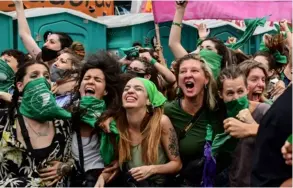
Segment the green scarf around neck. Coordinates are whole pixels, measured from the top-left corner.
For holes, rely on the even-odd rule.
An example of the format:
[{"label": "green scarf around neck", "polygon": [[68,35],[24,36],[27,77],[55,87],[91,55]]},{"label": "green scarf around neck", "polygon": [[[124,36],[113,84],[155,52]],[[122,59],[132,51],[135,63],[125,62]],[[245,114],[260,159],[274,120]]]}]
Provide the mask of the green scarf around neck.
[{"label": "green scarf around neck", "polygon": [[[106,109],[106,105],[104,100],[100,100],[94,97],[90,96],[85,96],[81,98],[80,103],[80,109],[85,110],[85,114],[81,117],[81,121],[89,125],[94,128],[96,123],[98,119],[101,115]],[[106,133],[103,131],[101,131],[100,146],[100,152],[102,157],[105,164],[105,165],[109,165],[115,158],[113,142],[112,143],[111,139],[115,141],[116,143],[114,144],[117,144],[119,140],[119,135],[118,130],[116,126],[116,122],[111,120],[110,125],[110,133]]]},{"label": "green scarf around neck", "polygon": [[0,57],[0,91],[4,92],[8,92],[11,87],[13,87],[14,83],[15,74],[11,67],[3,60]]},{"label": "green scarf around neck", "polygon": [[159,107],[163,105],[166,101],[167,100],[161,92],[159,92],[155,84],[149,80],[143,78],[135,77],[140,81],[141,81],[146,89],[148,96],[149,100],[153,107]]},{"label": "green scarf around neck", "polygon": [[221,66],[222,56],[213,51],[205,49],[202,49],[199,53],[200,57],[205,60],[205,61],[210,68],[212,72],[215,79],[217,79],[219,75],[221,70]]},{"label": "green scarf around neck", "polygon": [[50,85],[45,78],[41,77],[28,82],[24,88],[23,92],[23,96],[21,104],[19,108],[21,114],[29,118],[36,120],[40,122],[51,121],[57,119],[69,119],[71,118],[71,114],[62,108],[57,105],[54,97],[51,91],[51,89]]},{"label": "green scarf around neck", "polygon": [[[217,134],[214,139],[212,145],[212,154],[214,155],[219,152],[220,149],[221,151],[221,148],[227,146],[226,149],[229,151],[234,150],[236,146],[237,142],[237,140],[232,138],[229,134],[224,132],[224,133]],[[227,111],[227,116],[236,118],[240,111],[249,107],[249,101],[247,97],[247,95],[244,96],[239,98],[235,100],[228,102],[225,103]]]}]

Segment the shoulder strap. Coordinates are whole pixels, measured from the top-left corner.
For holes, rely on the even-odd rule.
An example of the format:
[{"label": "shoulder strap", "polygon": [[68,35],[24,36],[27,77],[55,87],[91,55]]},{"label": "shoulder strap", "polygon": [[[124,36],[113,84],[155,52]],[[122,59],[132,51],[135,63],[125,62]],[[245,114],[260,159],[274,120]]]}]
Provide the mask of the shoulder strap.
[{"label": "shoulder strap", "polygon": [[30,138],[27,130],[25,124],[23,117],[20,113],[18,107],[17,109],[17,114],[18,112],[17,116],[18,120],[21,130],[22,135],[26,145],[27,149],[27,151],[31,153],[33,157],[34,155],[34,150],[30,141]]}]

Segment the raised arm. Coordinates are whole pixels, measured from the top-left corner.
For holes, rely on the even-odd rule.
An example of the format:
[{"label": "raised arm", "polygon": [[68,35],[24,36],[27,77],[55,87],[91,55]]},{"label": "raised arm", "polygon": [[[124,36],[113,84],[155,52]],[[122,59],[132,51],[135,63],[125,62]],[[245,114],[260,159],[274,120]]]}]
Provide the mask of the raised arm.
[{"label": "raised arm", "polygon": [[14,0],[14,2],[16,9],[18,25],[18,31],[21,39],[26,49],[33,58],[36,59],[37,55],[41,52],[41,50],[33,38],[26,18],[24,12],[23,2],[20,0]]},{"label": "raised arm", "polygon": [[186,5],[187,5],[187,1],[182,5],[176,5],[176,10],[169,38],[169,46],[172,52],[176,59],[178,59],[182,57],[187,54],[188,54],[181,44],[181,38],[182,22],[185,11]]}]

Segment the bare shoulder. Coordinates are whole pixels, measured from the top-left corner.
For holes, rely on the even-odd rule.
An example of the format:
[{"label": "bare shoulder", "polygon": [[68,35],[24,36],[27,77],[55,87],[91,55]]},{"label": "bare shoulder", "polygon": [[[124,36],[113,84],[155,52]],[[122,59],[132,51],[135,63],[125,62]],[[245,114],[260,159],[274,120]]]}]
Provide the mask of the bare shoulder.
[{"label": "bare shoulder", "polygon": [[172,124],[168,116],[164,115],[163,115],[161,119],[161,122],[160,123],[162,127],[162,131],[166,133],[167,133],[172,130],[174,129]]}]

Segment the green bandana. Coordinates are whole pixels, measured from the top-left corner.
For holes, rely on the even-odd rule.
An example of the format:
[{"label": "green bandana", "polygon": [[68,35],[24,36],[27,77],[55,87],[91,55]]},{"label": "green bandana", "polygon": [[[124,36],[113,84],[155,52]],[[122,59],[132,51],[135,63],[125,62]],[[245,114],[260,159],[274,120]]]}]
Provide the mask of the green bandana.
[{"label": "green bandana", "polygon": [[21,114],[32,119],[36,120],[40,122],[50,121],[56,119],[69,119],[71,118],[71,114],[57,105],[54,97],[51,91],[50,90],[50,85],[46,80],[44,77],[33,80],[26,84],[23,91],[23,96],[21,104],[19,109]]},{"label": "green bandana", "polygon": [[114,138],[114,142],[115,142],[117,146],[117,144],[119,140],[119,135],[118,130],[116,126],[116,122],[114,121],[113,120],[110,124],[110,134],[106,133],[103,130],[101,133],[100,151],[102,157],[105,164],[106,165],[108,165],[114,160],[115,156],[113,142],[111,142],[111,137]]},{"label": "green bandana", "polygon": [[226,44],[227,47],[232,49],[235,50],[239,49],[241,47],[247,42],[248,42],[253,35],[254,32],[258,26],[260,26],[264,27],[264,26],[266,22],[267,17],[263,17],[265,18],[250,19],[246,19],[244,20],[246,27],[246,28],[243,34],[239,40],[236,43],[232,44]]},{"label": "green bandana", "polygon": [[14,79],[15,75],[14,72],[10,66],[4,61],[0,58],[0,91],[7,92],[8,92],[11,87],[13,87],[14,83]]},{"label": "green bandana", "polygon": [[86,97],[82,97],[80,103],[80,107],[83,111],[84,110],[86,109],[86,113],[81,117],[81,121],[89,125],[94,128],[97,120],[106,109],[106,106],[104,100],[100,100],[94,97],[90,96],[84,96]]},{"label": "green bandana", "polygon": [[[87,110],[85,114],[81,117],[81,121],[89,125],[94,128],[96,122],[101,115],[106,109],[106,105],[104,100],[100,100],[94,97],[90,96],[86,96],[81,98],[80,104],[80,108],[82,109],[86,109]],[[113,120],[110,124],[110,134],[106,133],[103,131],[101,132],[100,149],[101,155],[105,164],[105,165],[109,165],[114,159],[115,155],[114,154],[114,149],[113,144],[111,141],[111,137],[114,137],[116,143],[118,143],[119,137],[118,129],[116,128],[116,124]]]},{"label": "green bandana", "polygon": [[121,48],[120,51],[123,55],[121,56],[125,56],[126,55],[128,57],[139,57],[139,49],[135,47],[131,47],[129,48]]},{"label": "green bandana", "polygon": [[249,104],[249,101],[246,95],[244,96],[239,98],[235,100],[225,103],[227,111],[228,118],[229,117],[236,117],[241,110],[248,108]]},{"label": "green bandana", "polygon": [[[273,55],[276,61],[277,62],[282,64],[286,64],[287,62],[287,57],[285,55],[281,55],[281,53],[277,50],[271,55]],[[267,46],[266,48],[265,44],[263,40],[260,44],[259,52],[260,51],[270,52],[270,50]]]},{"label": "green bandana", "polygon": [[140,80],[143,84],[146,89],[148,96],[149,99],[153,107],[159,107],[163,105],[166,101],[167,100],[162,93],[157,90],[157,88],[154,83],[149,80],[143,78],[139,78],[137,77],[136,79]]},{"label": "green bandana", "polygon": [[[229,151],[233,151],[235,149],[237,142],[237,140],[236,139],[231,137],[229,134],[224,132],[225,133],[217,134],[215,137],[212,144],[212,153],[213,155],[217,153],[223,145],[225,145],[225,149]],[[249,102],[247,96],[243,96],[235,100],[225,103],[228,117],[236,117],[240,111],[249,107]]]},{"label": "green bandana", "polygon": [[217,79],[221,70],[221,66],[222,56],[213,51],[204,49],[202,49],[199,53],[200,57],[205,60],[205,61],[210,68],[212,72],[215,79]]}]

